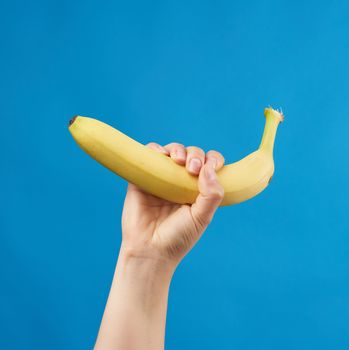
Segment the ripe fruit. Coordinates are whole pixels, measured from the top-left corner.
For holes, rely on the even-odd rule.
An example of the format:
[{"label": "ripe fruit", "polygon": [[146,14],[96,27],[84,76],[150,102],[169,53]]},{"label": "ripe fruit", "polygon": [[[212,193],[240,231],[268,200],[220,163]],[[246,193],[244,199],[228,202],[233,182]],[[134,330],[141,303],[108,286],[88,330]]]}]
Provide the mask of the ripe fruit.
[{"label": "ripe fruit", "polygon": [[[194,202],[198,194],[198,188],[197,177],[188,173],[184,166],[177,164],[169,157],[145,146],[110,126],[95,119],[79,116],[75,116],[70,123],[69,130],[77,143],[92,157],[106,167],[126,180],[138,186],[147,192],[164,199],[181,204],[190,204]],[[283,121],[283,114],[271,108],[266,108],[264,112],[266,120],[262,141],[258,149],[244,158],[237,162],[223,166],[217,173],[218,178],[225,191],[225,196],[220,206],[235,204],[242,202],[255,196],[266,188],[274,172],[273,149],[278,124]]]}]

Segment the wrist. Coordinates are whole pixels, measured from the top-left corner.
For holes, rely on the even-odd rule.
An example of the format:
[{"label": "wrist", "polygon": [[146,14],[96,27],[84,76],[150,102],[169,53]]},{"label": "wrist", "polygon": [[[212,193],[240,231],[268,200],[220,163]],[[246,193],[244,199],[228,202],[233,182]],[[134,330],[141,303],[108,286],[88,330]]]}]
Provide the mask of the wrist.
[{"label": "wrist", "polygon": [[155,274],[160,277],[172,277],[173,274],[178,264],[178,262],[163,255],[156,250],[149,247],[143,248],[145,247],[131,247],[123,243],[122,243],[119,252],[118,263],[128,266],[133,270],[137,270],[146,271],[150,274]]},{"label": "wrist", "polygon": [[176,263],[157,254],[152,252],[149,250],[145,252],[141,250],[130,248],[122,244],[120,250],[117,265],[117,269],[125,275],[136,279],[138,284],[147,284],[151,283],[154,287],[156,284],[165,285],[170,283],[172,277],[176,267]]},{"label": "wrist", "polygon": [[137,254],[133,251],[122,246],[119,255],[113,281],[113,290],[119,290],[120,295],[123,295],[125,305],[129,303],[133,305],[131,307],[137,310],[149,318],[155,317],[159,314],[159,310],[166,309],[169,287],[174,271],[172,265],[165,261]]}]

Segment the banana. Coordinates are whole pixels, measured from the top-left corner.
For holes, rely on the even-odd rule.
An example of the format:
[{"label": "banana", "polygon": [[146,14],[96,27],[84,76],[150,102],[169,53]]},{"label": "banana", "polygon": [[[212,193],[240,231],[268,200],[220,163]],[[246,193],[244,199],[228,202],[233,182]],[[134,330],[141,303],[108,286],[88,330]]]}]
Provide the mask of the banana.
[{"label": "banana", "polygon": [[[70,121],[69,130],[75,140],[85,152],[100,163],[129,182],[133,183],[149,193],[172,202],[183,204],[193,204],[198,194],[198,178],[188,173],[184,166],[179,165],[166,155],[158,152],[138,142],[110,126],[95,119],[81,116],[76,116]],[[224,165],[217,173],[218,180],[226,191],[221,206],[236,204],[247,200],[257,195],[267,187],[274,173],[273,147],[278,125],[284,118],[282,113],[271,108],[266,108],[264,112],[266,119],[262,140],[258,149],[244,158],[232,164]]]}]

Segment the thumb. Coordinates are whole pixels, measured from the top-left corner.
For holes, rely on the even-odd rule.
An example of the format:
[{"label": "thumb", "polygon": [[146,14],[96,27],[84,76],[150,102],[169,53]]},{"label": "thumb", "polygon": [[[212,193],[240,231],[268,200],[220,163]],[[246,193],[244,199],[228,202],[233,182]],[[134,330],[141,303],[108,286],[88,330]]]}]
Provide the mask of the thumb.
[{"label": "thumb", "polygon": [[219,182],[215,171],[216,163],[216,158],[209,158],[205,164],[201,169],[198,180],[199,192],[200,192],[194,204],[192,204],[191,209],[192,215],[196,225],[199,229],[201,234],[203,232],[211,221],[216,210],[220,204],[223,199],[224,195],[224,190]]}]

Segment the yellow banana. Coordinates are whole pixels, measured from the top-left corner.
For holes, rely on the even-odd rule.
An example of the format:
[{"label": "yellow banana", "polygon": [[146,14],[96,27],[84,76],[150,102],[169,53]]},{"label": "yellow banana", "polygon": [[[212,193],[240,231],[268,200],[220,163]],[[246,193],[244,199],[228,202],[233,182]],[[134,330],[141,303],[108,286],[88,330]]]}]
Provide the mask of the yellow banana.
[{"label": "yellow banana", "polygon": [[[147,192],[164,199],[181,204],[190,204],[194,202],[198,194],[198,178],[188,173],[184,166],[175,163],[171,158],[148,147],[136,141],[110,126],[95,119],[80,116],[76,116],[70,122],[69,130],[77,143],[93,158],[106,167],[126,180],[138,186]],[[231,164],[225,165],[217,173],[218,178],[225,191],[225,196],[220,206],[235,204],[250,199],[265,189],[270,181],[274,172],[273,149],[278,124],[283,121],[283,114],[271,108],[266,108],[264,112],[266,119],[264,131],[261,143],[258,149],[241,160]]]}]

